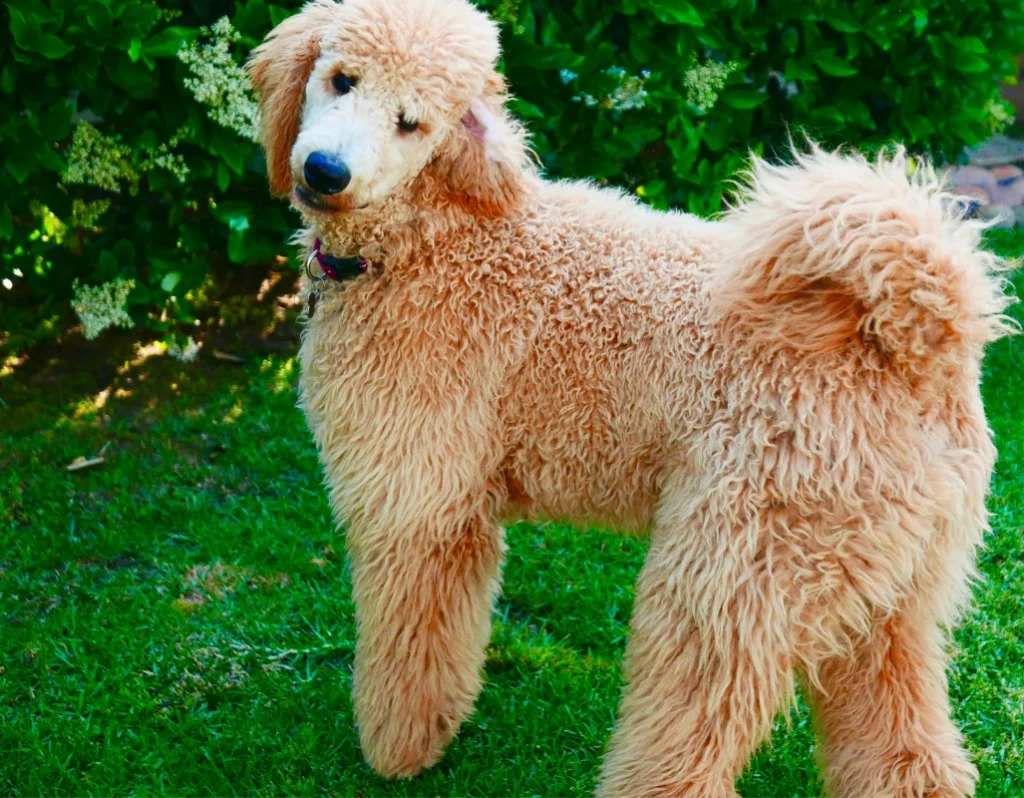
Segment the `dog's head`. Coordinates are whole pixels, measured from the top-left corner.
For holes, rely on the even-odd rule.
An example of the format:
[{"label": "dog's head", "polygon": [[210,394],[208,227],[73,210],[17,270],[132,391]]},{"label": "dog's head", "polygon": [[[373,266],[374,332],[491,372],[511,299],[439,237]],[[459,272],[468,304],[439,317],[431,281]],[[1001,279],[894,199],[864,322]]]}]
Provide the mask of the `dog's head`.
[{"label": "dog's head", "polygon": [[479,214],[499,215],[515,208],[521,197],[527,160],[523,131],[504,111],[504,79],[494,70],[500,50],[495,24],[466,0],[313,0],[294,16],[280,24],[252,55],[248,71],[261,94],[262,136],[272,191],[287,196],[307,215],[318,216],[364,212],[400,191],[430,190]]}]

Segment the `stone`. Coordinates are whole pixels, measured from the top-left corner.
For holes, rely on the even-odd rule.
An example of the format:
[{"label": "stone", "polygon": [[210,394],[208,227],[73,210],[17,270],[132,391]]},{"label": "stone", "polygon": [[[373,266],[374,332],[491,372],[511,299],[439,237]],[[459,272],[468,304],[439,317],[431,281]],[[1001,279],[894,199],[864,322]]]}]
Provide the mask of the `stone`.
[{"label": "stone", "polygon": [[1007,184],[997,183],[989,192],[993,202],[997,204],[1002,204],[1011,208],[1015,208],[1024,205],[1024,178],[1020,178],[1012,181]]},{"label": "stone", "polygon": [[996,177],[987,169],[975,166],[963,166],[955,169],[951,172],[950,177],[954,186],[961,187],[980,187],[987,191],[997,185]]},{"label": "stone", "polygon": [[981,167],[995,166],[1012,163],[1016,161],[1024,161],[1024,141],[1016,140],[1002,134],[998,134],[976,147],[965,150],[969,163]]},{"label": "stone", "polygon": [[1024,170],[1017,166],[1013,165],[1002,165],[993,167],[989,170],[999,184],[1003,185],[1007,185],[1024,176]]}]

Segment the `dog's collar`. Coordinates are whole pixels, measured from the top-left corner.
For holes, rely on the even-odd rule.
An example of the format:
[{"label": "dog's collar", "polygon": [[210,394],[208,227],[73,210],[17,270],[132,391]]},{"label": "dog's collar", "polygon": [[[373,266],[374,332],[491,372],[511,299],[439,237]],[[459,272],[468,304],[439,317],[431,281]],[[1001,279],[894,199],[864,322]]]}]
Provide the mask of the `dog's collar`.
[{"label": "dog's collar", "polygon": [[[363,257],[340,258],[324,254],[321,250],[322,241],[316,237],[312,251],[305,262],[305,270],[310,282],[310,292],[307,299],[307,317],[312,318],[318,303],[322,287],[327,281],[342,282],[348,281],[368,272],[372,264],[379,270],[380,264],[373,264]],[[312,267],[314,261],[318,264],[321,270],[321,274],[314,274]]]},{"label": "dog's collar", "polygon": [[[313,249],[306,263],[307,274],[315,284],[321,282],[326,278],[338,282],[342,282],[360,276],[368,271],[370,263],[364,258],[359,257],[347,258],[340,258],[324,254],[321,250],[321,240],[316,237]],[[314,259],[322,270],[322,275],[313,275],[311,269]]]}]

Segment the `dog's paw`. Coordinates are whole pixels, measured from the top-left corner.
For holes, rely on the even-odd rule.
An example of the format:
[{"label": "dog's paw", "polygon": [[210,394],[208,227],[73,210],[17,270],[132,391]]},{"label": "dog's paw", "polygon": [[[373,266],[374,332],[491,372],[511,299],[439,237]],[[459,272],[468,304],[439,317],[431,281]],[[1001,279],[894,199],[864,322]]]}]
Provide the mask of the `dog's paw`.
[{"label": "dog's paw", "polygon": [[827,779],[831,785],[830,793],[838,798],[859,798],[865,795],[876,795],[891,798],[964,798],[974,795],[978,772],[963,752],[957,749],[939,749],[926,752],[907,752],[889,761],[861,762],[859,767],[846,769],[844,773],[834,773]]},{"label": "dog's paw", "polygon": [[410,778],[431,767],[440,760],[458,728],[458,721],[448,713],[435,713],[431,717],[413,718],[404,714],[400,717],[395,715],[382,719],[366,732],[360,727],[360,742],[365,759],[375,772],[388,779]]}]

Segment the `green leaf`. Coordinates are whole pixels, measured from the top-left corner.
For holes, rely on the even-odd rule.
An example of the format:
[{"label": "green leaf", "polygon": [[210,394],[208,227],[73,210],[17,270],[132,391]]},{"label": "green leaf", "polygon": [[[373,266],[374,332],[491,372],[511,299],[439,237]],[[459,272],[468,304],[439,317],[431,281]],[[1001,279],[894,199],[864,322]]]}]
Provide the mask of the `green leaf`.
[{"label": "green leaf", "polygon": [[666,24],[680,24],[698,27],[702,27],[704,23],[700,15],[692,5],[684,0],[656,0],[644,4],[660,21]]},{"label": "green leaf", "polygon": [[845,77],[857,74],[857,70],[847,61],[835,55],[833,51],[826,50],[815,53],[812,57],[817,66],[824,72],[829,75],[839,77]]},{"label": "green leaf", "polygon": [[91,28],[98,34],[103,37],[110,37],[113,21],[113,15],[108,5],[100,0],[90,0],[86,14],[86,18]]},{"label": "green leaf", "polygon": [[143,45],[143,53],[151,57],[176,57],[183,45],[196,39],[200,33],[197,29],[183,27],[170,27],[161,31],[146,41]]},{"label": "green leaf", "polygon": [[515,116],[522,118],[544,120],[546,115],[538,106],[517,96],[510,99],[508,104],[510,109]]},{"label": "green leaf", "polygon": [[636,192],[639,196],[649,199],[657,197],[663,194],[667,183],[664,180],[656,179],[650,180],[637,187]]},{"label": "green leaf", "polygon": [[160,9],[155,5],[137,3],[128,6],[120,16],[119,19],[123,25],[136,26],[144,32],[148,31],[158,19],[160,14]]},{"label": "green leaf", "polygon": [[102,279],[109,280],[121,273],[118,260],[115,254],[109,250],[105,249],[100,253],[98,261],[97,277],[102,276]]},{"label": "green leaf", "polygon": [[211,208],[211,212],[214,217],[222,222],[229,223],[234,219],[240,217],[244,217],[247,221],[253,212],[253,204],[245,200],[227,200],[229,201],[219,202],[216,206]]},{"label": "green leaf", "polygon": [[268,14],[265,0],[249,0],[234,19],[236,29],[244,33],[252,35],[258,35],[264,31],[265,20]]},{"label": "green leaf", "polygon": [[7,171],[15,180],[19,184],[23,183],[27,177],[37,167],[37,160],[32,153],[26,150],[16,151],[7,157],[5,161],[5,167]]},{"label": "green leaf", "polygon": [[920,36],[927,27],[929,19],[927,10],[922,8],[915,8],[912,12],[914,19],[914,26],[915,36]]},{"label": "green leaf", "polygon": [[252,145],[231,132],[218,126],[212,132],[207,141],[206,146],[211,154],[218,155],[229,168],[239,176],[244,174],[245,161],[252,149]]},{"label": "green leaf", "polygon": [[25,49],[33,49],[34,43],[41,35],[41,29],[39,20],[36,16],[31,14],[27,17],[13,5],[7,5],[10,16],[10,31],[17,45]]},{"label": "green leaf", "polygon": [[870,129],[874,128],[875,124],[868,107],[865,103],[859,100],[848,100],[841,103],[840,108],[845,119],[854,124]]},{"label": "green leaf", "polygon": [[7,208],[0,208],[0,238],[8,240],[13,236],[13,219],[11,214]]},{"label": "green leaf", "polygon": [[823,106],[814,109],[809,116],[809,120],[813,125],[829,128],[833,126],[841,126],[846,121],[844,115],[838,108],[830,106]]},{"label": "green leaf", "polygon": [[173,271],[166,274],[161,281],[160,286],[163,290],[169,294],[173,292],[174,288],[177,286],[181,279],[182,275],[180,271]]},{"label": "green leaf", "polygon": [[13,93],[16,85],[16,68],[13,63],[7,63],[0,72],[0,90],[5,94],[9,95]]},{"label": "green leaf", "polygon": [[748,110],[757,107],[766,101],[768,97],[767,93],[759,91],[749,87],[739,87],[727,90],[722,94],[721,98],[724,103],[730,107],[741,110]]},{"label": "green leaf", "polygon": [[136,251],[134,245],[127,238],[122,238],[113,246],[113,251],[122,270],[128,270],[135,264],[136,256]]},{"label": "green leaf", "polygon": [[72,123],[76,108],[73,102],[67,101],[56,103],[43,114],[40,119],[40,125],[44,134],[48,140],[59,141],[67,137],[71,133]]},{"label": "green leaf", "polygon": [[955,50],[961,53],[970,53],[983,56],[988,55],[988,49],[981,39],[973,36],[958,36],[949,38]]},{"label": "green leaf", "polygon": [[66,44],[59,38],[52,34],[46,34],[41,36],[35,40],[31,47],[26,49],[31,49],[47,58],[54,60],[62,58],[74,50],[74,47]]},{"label": "green leaf", "polygon": [[233,231],[243,232],[250,229],[251,225],[248,216],[233,216],[228,219],[229,228]]},{"label": "green leaf", "polygon": [[156,149],[160,143],[160,136],[155,130],[149,129],[143,131],[135,140],[136,147],[144,151],[150,152]]},{"label": "green leaf", "polygon": [[180,242],[183,249],[189,253],[201,253],[206,255],[209,248],[209,244],[207,238],[203,232],[198,226],[192,225],[183,225],[179,228],[180,234]]},{"label": "green leaf", "polygon": [[137,38],[133,38],[127,51],[130,59],[133,62],[137,62],[142,54],[142,47],[143,47],[141,39]]},{"label": "green leaf", "polygon": [[904,88],[900,97],[900,108],[904,116],[911,114],[917,111],[921,103],[921,85],[917,82],[912,82]]},{"label": "green leaf", "polygon": [[44,144],[39,150],[39,157],[38,162],[41,167],[54,172],[60,173],[64,171],[66,165],[62,157],[48,144]]},{"label": "green leaf", "polygon": [[799,33],[794,27],[787,27],[781,37],[782,44],[785,50],[790,53],[796,53],[799,46]]},{"label": "green leaf", "polygon": [[862,30],[861,24],[850,14],[839,8],[834,8],[825,13],[825,19],[826,23],[836,30],[843,33],[856,33]]},{"label": "green leaf", "polygon": [[114,51],[114,57],[108,57],[105,62],[105,72],[112,82],[123,89],[131,97],[138,99],[148,99],[156,96],[159,85],[158,76],[150,71],[140,62],[132,63],[126,54]]},{"label": "green leaf", "polygon": [[978,55],[959,53],[951,55],[952,64],[958,71],[970,74],[987,72],[989,69],[989,62],[984,58]]},{"label": "green leaf", "polygon": [[924,142],[935,133],[935,126],[926,118],[917,114],[908,113],[903,115],[903,124],[915,142]]},{"label": "green leaf", "polygon": [[216,181],[218,189],[223,193],[230,187],[231,178],[230,173],[223,161],[218,161],[216,171]]},{"label": "green leaf", "polygon": [[288,9],[275,5],[269,5],[268,8],[271,25],[275,27],[290,16],[293,13]]},{"label": "green leaf", "polygon": [[242,263],[246,261],[245,230],[232,229],[228,237],[228,256],[230,261],[234,263]]},{"label": "green leaf", "polygon": [[785,62],[784,71],[787,80],[794,80],[817,81],[819,78],[817,71],[803,59],[790,58]]}]

